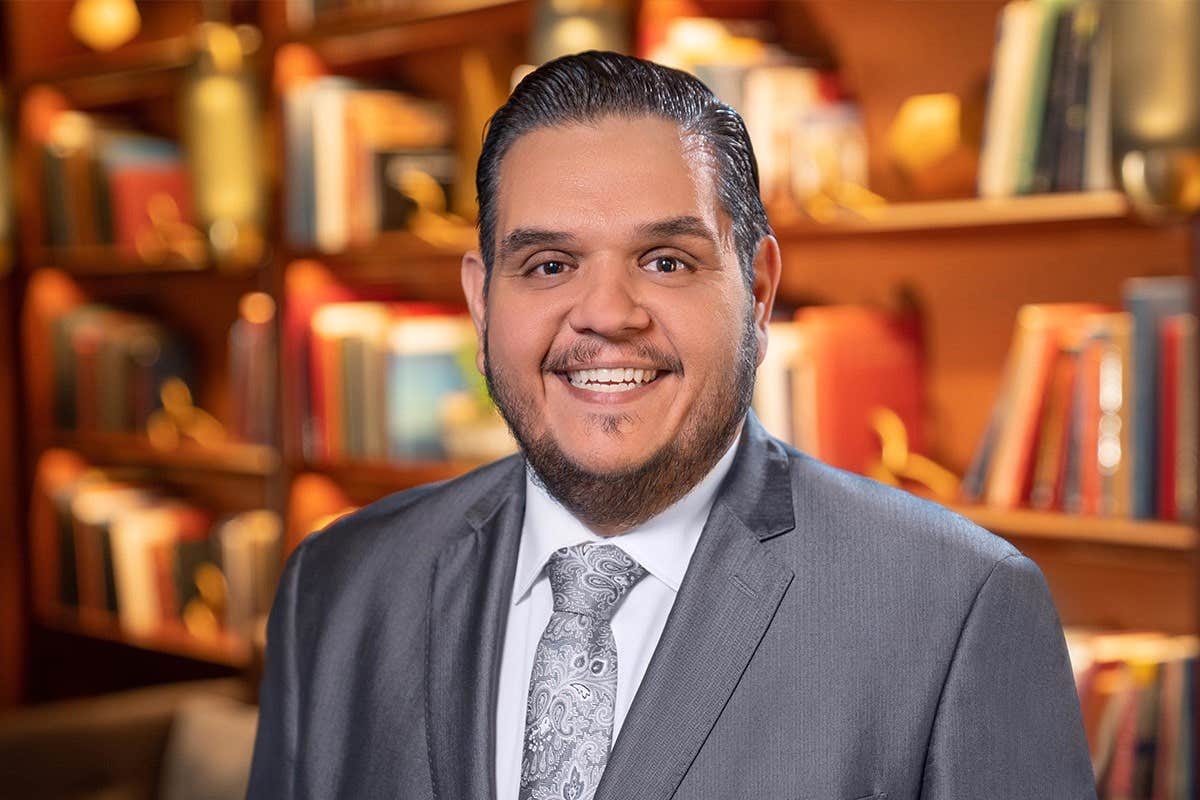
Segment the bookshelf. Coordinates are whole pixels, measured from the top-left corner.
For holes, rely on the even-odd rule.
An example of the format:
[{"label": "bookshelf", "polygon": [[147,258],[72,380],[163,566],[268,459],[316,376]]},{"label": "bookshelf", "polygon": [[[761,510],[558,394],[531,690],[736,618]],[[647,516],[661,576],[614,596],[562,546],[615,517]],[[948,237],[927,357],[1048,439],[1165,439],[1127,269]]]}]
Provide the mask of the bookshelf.
[{"label": "bookshelf", "polygon": [[[67,32],[71,1],[10,5],[3,11],[17,122],[15,139],[17,200],[22,236],[14,273],[21,288],[8,317],[17,332],[23,408],[19,425],[27,446],[21,465],[27,537],[20,563],[30,611],[13,616],[29,623],[14,648],[27,681],[3,680],[28,701],[179,679],[236,674],[250,667],[254,659],[249,639],[222,629],[200,635],[168,617],[152,631],[94,606],[65,606],[60,596],[62,555],[51,489],[95,467],[113,479],[159,492],[154,498],[176,498],[220,521],[253,509],[282,510],[279,451],[273,432],[262,441],[240,441],[232,425],[239,394],[231,383],[230,336],[245,296],[270,290],[270,272],[261,248],[221,254],[207,226],[224,224],[218,212],[201,210],[205,164],[190,133],[198,112],[190,93],[217,67],[203,64],[215,33],[202,26],[213,12],[227,25],[258,22],[257,4],[237,2],[215,5],[187,0],[139,5],[141,28],[134,40],[110,52],[91,52]],[[154,222],[149,248],[138,233],[137,246],[89,235],[65,245],[49,237],[43,144],[54,121],[69,113],[94,119],[97,148],[118,137],[147,149],[140,157],[156,169],[176,169],[159,153],[168,153],[186,172],[186,196],[196,204],[196,224],[183,236],[180,223],[190,223],[187,205]],[[99,303],[139,325],[158,325],[185,353],[192,395],[146,428],[137,420],[146,411],[125,411],[121,424],[88,422],[65,428],[56,411],[55,347],[51,331],[60,316]],[[257,72],[256,54],[261,35],[247,27],[233,30],[246,75]],[[78,202],[69,209],[73,235],[97,223],[83,223]],[[113,191],[112,225],[118,212],[115,178],[94,191]],[[76,404],[95,402],[90,386],[78,389]],[[225,97],[243,90],[234,73],[224,87]],[[258,133],[246,143],[261,155]],[[100,381],[98,402],[103,408],[105,383]],[[133,402],[129,383],[122,402]],[[222,143],[236,152],[239,141]],[[238,226],[238,237],[254,232]],[[265,385],[277,383],[272,371]]]},{"label": "bookshelf", "polygon": [[[471,226],[447,229],[436,239],[401,230],[330,254],[293,243],[284,236],[287,173],[283,94],[293,79],[330,74],[395,84],[445,103],[463,123],[454,146],[472,162],[479,143],[476,122],[490,111],[476,93],[480,79],[503,88],[526,51],[534,3],[521,0],[407,3],[401,11],[339,11],[291,31],[284,3],[233,4],[240,21],[255,22],[265,33],[259,72],[268,138],[266,172],[273,182],[267,253],[261,262],[230,271],[211,261],[166,260],[152,265],[105,247],[44,249],[36,193],[26,192],[21,212],[27,223],[15,277],[0,280],[0,309],[23,307],[19,348],[24,398],[6,398],[0,385],[0,433],[4,433],[6,403],[29,448],[20,466],[0,461],[0,470],[21,468],[31,486],[47,452],[69,451],[88,460],[146,474],[223,509],[262,505],[285,515],[284,551],[289,551],[323,518],[405,488],[452,477],[476,466],[470,462],[361,462],[304,458],[291,399],[300,379],[281,335],[281,357],[265,379],[277,384],[280,416],[272,444],[156,447],[143,435],[65,432],[54,427],[44,321],[64,304],[96,300],[146,309],[179,325],[201,354],[198,404],[221,417],[230,402],[226,340],[240,297],[255,290],[271,296],[286,320],[289,277],[314,266],[347,288],[406,301],[460,304],[459,259],[475,238]],[[772,215],[785,262],[778,304],[888,303],[901,292],[918,300],[925,326],[931,453],[961,474],[972,457],[999,387],[1017,310],[1023,303],[1086,300],[1119,306],[1121,282],[1134,275],[1194,275],[1200,234],[1186,224],[1151,226],[1134,219],[1122,193],[1071,193],[985,201],[961,195],[974,184],[971,174],[936,196],[904,179],[879,146],[902,98],[946,90],[978,105],[985,91],[1000,1],[896,4],[879,0],[764,3],[784,42],[799,49],[821,39],[861,104],[869,147],[871,187],[892,201],[824,224]],[[1197,531],[1194,526],[963,506],[955,510],[1014,542],[1043,568],[1065,624],[1194,633],[1200,632]],[[153,107],[178,93],[201,3],[173,3],[148,13],[140,39],[110,55],[87,54],[74,45],[37,42],[12,50],[23,127],[39,102],[54,107],[131,109],[165,131],[178,124]],[[45,505],[31,500],[28,547],[32,566],[22,571],[35,601],[32,661],[83,639],[130,662],[158,653],[188,662],[191,669],[238,670],[250,658],[243,641],[198,643],[169,630],[157,637],[129,637],[108,620],[85,620],[55,605],[41,549],[49,537]],[[46,22],[32,3],[6,8],[10,36],[27,36]],[[17,149],[21,184],[41,186],[28,134]],[[6,353],[0,329],[0,368]]]}]

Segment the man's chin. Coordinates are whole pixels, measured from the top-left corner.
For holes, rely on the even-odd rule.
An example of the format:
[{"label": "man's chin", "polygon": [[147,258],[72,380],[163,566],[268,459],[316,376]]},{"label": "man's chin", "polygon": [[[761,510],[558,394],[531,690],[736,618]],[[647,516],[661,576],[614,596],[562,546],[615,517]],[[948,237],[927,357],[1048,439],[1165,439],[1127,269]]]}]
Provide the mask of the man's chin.
[{"label": "man's chin", "polygon": [[614,447],[610,440],[601,447],[573,444],[542,438],[541,445],[543,452],[552,452],[572,467],[574,471],[587,474],[599,479],[617,479],[639,472],[653,459],[657,451],[643,446]]}]

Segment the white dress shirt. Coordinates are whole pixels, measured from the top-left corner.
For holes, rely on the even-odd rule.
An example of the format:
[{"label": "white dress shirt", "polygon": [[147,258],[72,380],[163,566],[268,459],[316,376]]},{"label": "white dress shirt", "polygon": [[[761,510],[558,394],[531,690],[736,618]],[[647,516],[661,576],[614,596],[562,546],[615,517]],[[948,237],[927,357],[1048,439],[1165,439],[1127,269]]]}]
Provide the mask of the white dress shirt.
[{"label": "white dress shirt", "polygon": [[554,550],[584,542],[604,542],[619,546],[649,573],[633,586],[617,608],[611,620],[618,665],[613,743],[617,736],[658,641],[720,485],[732,462],[740,434],[715,466],[687,495],[653,518],[621,535],[604,539],[590,530],[526,475],[526,504],[512,595],[504,641],[497,696],[496,765],[497,800],[518,800],[528,691],[537,646],[553,610],[553,597],[544,567]]}]

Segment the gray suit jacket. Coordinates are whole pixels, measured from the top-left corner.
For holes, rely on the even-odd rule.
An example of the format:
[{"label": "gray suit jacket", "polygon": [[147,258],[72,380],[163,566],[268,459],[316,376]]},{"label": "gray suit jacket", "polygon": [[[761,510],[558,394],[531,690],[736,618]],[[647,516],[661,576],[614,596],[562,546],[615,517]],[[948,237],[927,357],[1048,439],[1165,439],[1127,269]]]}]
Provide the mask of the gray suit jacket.
[{"label": "gray suit jacket", "polygon": [[[822,464],[769,437],[750,414],[729,475],[718,494],[655,653],[611,754],[597,800],[810,800],[1006,798],[1060,800],[1096,797],[1079,708],[1059,620],[1039,569],[1009,544],[945,509]],[[525,462],[515,455],[455,480],[391,495],[304,541],[287,562],[272,612],[249,798],[309,798],[486,800],[494,795],[494,728],[497,675],[523,516]]]}]

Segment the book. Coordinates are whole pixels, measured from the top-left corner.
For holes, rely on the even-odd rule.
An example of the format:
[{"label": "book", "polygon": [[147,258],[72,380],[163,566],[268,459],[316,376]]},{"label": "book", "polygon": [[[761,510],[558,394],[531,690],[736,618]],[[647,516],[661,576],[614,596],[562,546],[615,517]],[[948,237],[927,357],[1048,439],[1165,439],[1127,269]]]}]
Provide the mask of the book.
[{"label": "book", "polygon": [[1200,377],[1197,367],[1197,322],[1194,314],[1168,316],[1163,323],[1164,331],[1168,331],[1175,344],[1176,379],[1174,459],[1175,520],[1193,523],[1197,517],[1197,481],[1198,445],[1200,441],[1200,427],[1198,423],[1197,388]]},{"label": "book", "polygon": [[805,363],[801,356],[803,344],[802,326],[794,322],[784,321],[771,321],[769,328],[769,337],[765,356],[757,371],[752,405],[764,428],[775,436],[800,448],[802,444],[799,427],[794,421],[800,412],[799,398],[807,393],[803,387],[801,374]]},{"label": "book", "polygon": [[1061,192],[1075,192],[1083,190],[1085,178],[1085,163],[1090,122],[1094,72],[1093,63],[1096,57],[1096,39],[1099,22],[1099,9],[1096,0],[1084,0],[1070,12],[1069,53],[1066,60],[1062,102],[1065,106],[1062,115],[1057,156],[1051,190]]},{"label": "book", "polygon": [[1188,312],[1191,307],[1192,280],[1188,277],[1167,277],[1137,278],[1127,281],[1123,290],[1125,306],[1133,317],[1133,389],[1136,394],[1132,417],[1132,459],[1138,466],[1134,473],[1132,513],[1135,518],[1144,519],[1152,518],[1156,511],[1155,488],[1158,482],[1158,446],[1159,328],[1163,318]]},{"label": "book", "polygon": [[473,367],[476,342],[474,327],[466,315],[412,316],[401,315],[394,319],[388,331],[387,348],[387,412],[386,427],[389,458],[397,460],[446,457],[441,412],[446,396],[469,391],[470,383],[465,370]]},{"label": "book", "polygon": [[1071,441],[1069,430],[1074,410],[1080,358],[1079,344],[1064,343],[1057,353],[1051,372],[1045,405],[1039,427],[1032,486],[1030,492],[1030,506],[1037,509],[1048,510],[1062,507],[1066,477],[1066,460]]},{"label": "book", "polygon": [[1035,177],[1048,100],[1052,64],[1059,20],[1069,14],[1070,0],[1036,0],[1039,6],[1030,35],[1034,38],[1031,47],[1028,86],[1019,110],[1021,125],[1016,193],[1028,194],[1036,190]]},{"label": "book", "polygon": [[986,480],[984,496],[988,504],[1002,508],[1014,508],[1022,504],[1028,495],[1032,478],[1037,429],[1053,365],[1067,327],[1078,324],[1084,316],[1103,310],[1093,304],[1036,304],[1024,306],[1019,311],[999,401],[1001,408]]},{"label": "book", "polygon": [[778,404],[782,380],[790,385],[792,443],[811,455],[837,467],[863,473],[879,458],[882,446],[870,420],[875,409],[886,408],[896,413],[904,424],[910,448],[919,453],[924,446],[924,399],[922,383],[923,365],[919,332],[911,319],[857,306],[806,307],[795,314],[793,346],[787,362],[777,365],[791,377],[774,377],[768,387]]},{"label": "book", "polygon": [[1022,179],[1022,159],[1025,155],[1025,119],[1032,106],[1043,30],[1047,25],[1047,8],[1035,0],[1013,0],[1003,6],[999,22],[985,116],[983,145],[981,149],[978,188],[980,197],[1009,197],[1018,194]]},{"label": "book", "polygon": [[217,524],[214,534],[227,587],[225,614],[225,624],[228,629],[245,638],[253,637],[259,619],[267,616],[282,561],[282,524],[277,514],[266,509],[233,514]]}]

